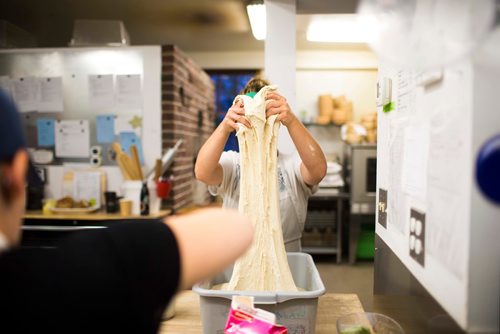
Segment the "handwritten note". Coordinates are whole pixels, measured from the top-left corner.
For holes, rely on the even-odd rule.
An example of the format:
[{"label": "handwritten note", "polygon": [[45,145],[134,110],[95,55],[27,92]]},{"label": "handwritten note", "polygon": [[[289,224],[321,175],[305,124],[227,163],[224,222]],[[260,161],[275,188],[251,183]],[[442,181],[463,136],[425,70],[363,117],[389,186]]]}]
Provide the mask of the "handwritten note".
[{"label": "handwritten note", "polygon": [[74,172],[73,189],[73,197],[77,200],[84,200],[88,201],[92,199],[95,199],[97,207],[101,206],[101,172]]},{"label": "handwritten note", "polygon": [[137,74],[133,75],[131,74],[129,75],[117,75],[116,78],[117,85],[116,86],[116,90],[117,104],[120,108],[129,109],[142,109],[142,96],[141,79],[141,75]]},{"label": "handwritten note", "polygon": [[33,77],[22,77],[15,79],[11,80],[12,95],[18,107],[20,112],[25,112],[36,111],[38,106],[38,82],[37,78]]},{"label": "handwritten note", "polygon": [[89,99],[89,103],[91,107],[96,108],[110,108],[114,106],[114,92],[113,75],[89,75],[88,79]]},{"label": "handwritten note", "polygon": [[40,78],[40,98],[38,104],[38,111],[45,112],[63,112],[63,101],[62,78],[60,77],[49,77],[45,78]]},{"label": "handwritten note", "polygon": [[90,145],[89,122],[86,120],[66,120],[64,121],[57,121],[55,125],[55,153],[57,157],[66,157],[85,158],[89,156]]},{"label": "handwritten note", "polygon": [[427,193],[427,180],[428,162],[430,139],[430,129],[428,125],[413,125],[407,127],[404,134],[404,148],[402,166],[402,181],[403,189],[408,193],[423,199]]}]

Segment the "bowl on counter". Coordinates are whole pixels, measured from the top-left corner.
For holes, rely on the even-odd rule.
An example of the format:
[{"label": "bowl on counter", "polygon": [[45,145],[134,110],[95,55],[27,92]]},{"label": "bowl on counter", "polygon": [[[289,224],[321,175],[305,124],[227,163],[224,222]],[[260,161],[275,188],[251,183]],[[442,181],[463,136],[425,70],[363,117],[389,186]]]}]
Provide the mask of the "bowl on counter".
[{"label": "bowl on counter", "polygon": [[363,313],[355,313],[346,315],[338,318],[336,325],[338,334],[404,334],[403,328],[393,319],[385,315],[378,313],[365,312]]}]

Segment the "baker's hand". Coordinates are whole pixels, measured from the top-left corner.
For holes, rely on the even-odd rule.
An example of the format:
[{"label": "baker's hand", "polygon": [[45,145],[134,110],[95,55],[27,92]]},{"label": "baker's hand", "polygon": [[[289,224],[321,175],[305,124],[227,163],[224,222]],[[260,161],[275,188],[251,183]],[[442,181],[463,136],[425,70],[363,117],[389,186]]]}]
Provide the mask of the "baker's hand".
[{"label": "baker's hand", "polygon": [[287,127],[296,121],[297,121],[297,118],[291,110],[287,102],[286,98],[285,98],[276,92],[268,92],[266,96],[266,117],[269,117],[273,115],[278,115],[277,120]]},{"label": "baker's hand", "polygon": [[247,127],[251,128],[251,125],[249,121],[245,116],[245,112],[243,102],[242,100],[236,100],[232,106],[228,110],[222,122],[224,129],[229,133],[236,130],[239,131],[238,124],[239,122]]}]

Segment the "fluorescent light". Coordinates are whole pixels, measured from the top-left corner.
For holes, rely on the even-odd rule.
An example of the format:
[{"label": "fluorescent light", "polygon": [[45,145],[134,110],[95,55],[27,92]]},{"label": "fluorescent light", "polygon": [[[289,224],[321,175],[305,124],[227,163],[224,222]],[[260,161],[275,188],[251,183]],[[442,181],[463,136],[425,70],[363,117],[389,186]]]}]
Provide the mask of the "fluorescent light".
[{"label": "fluorescent light", "polygon": [[355,43],[368,43],[373,39],[377,32],[376,26],[371,22],[359,19],[357,15],[349,14],[335,14],[331,15],[323,15],[314,17],[308,27],[306,36],[308,41],[319,42]]},{"label": "fluorescent light", "polygon": [[265,4],[261,1],[253,1],[247,5],[247,12],[249,19],[253,35],[258,40],[264,40],[266,36],[266,11]]}]

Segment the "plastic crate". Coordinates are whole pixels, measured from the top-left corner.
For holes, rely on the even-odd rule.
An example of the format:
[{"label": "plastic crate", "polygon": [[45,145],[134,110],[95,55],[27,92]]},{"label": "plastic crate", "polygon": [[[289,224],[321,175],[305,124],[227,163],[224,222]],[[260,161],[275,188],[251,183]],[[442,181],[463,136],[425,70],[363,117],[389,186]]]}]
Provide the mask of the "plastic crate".
[{"label": "plastic crate", "polygon": [[212,290],[212,286],[228,282],[232,274],[232,266],[209,282],[202,283],[194,286],[193,291],[200,295],[200,307],[203,330],[205,334],[223,333],[233,295],[239,295],[254,296],[255,307],[275,313],[278,323],[287,327],[289,333],[313,334],[315,330],[318,298],[325,293],[325,288],[312,258],[308,253],[287,253],[289,266],[296,286],[303,291],[291,292],[236,291],[218,290]]}]

